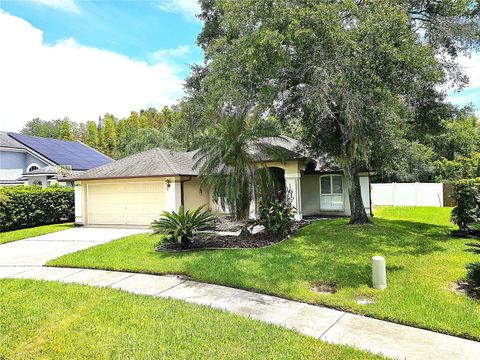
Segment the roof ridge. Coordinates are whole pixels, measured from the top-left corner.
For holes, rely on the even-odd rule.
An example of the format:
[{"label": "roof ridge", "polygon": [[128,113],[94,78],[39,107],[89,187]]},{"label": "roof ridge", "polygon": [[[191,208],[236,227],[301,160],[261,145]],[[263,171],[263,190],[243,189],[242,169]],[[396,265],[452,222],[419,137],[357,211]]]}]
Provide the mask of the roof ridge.
[{"label": "roof ridge", "polygon": [[[166,157],[164,153],[163,154],[164,149],[159,147],[157,149],[163,159],[172,172],[173,173],[178,172],[178,169],[176,169],[175,165]],[[172,152],[173,154],[173,151]]]},{"label": "roof ridge", "polygon": [[10,134],[18,135],[27,137],[41,139],[45,139],[50,140],[63,142],[68,143],[75,143],[79,142],[83,144],[81,141],[77,140],[66,140],[49,137],[40,136],[24,134],[23,133],[11,132],[7,132],[10,137]]}]

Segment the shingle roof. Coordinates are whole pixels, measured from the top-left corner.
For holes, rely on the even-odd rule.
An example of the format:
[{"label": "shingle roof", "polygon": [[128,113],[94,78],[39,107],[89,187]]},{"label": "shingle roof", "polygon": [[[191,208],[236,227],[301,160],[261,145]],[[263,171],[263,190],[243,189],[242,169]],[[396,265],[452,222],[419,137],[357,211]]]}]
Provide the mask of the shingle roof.
[{"label": "shingle roof", "polygon": [[71,165],[73,170],[87,170],[110,162],[113,160],[101,153],[78,141],[67,141],[55,139],[32,136],[14,133],[8,133],[8,136],[14,141],[23,144],[24,148],[28,148],[34,151],[48,159],[54,163],[60,165]]},{"label": "shingle roof", "polygon": [[[188,176],[197,176],[199,173],[199,167],[195,165],[198,160],[194,157],[197,151],[183,152],[176,152],[171,150],[159,148],[156,148],[138,153],[102,166],[98,167],[73,175],[69,180],[107,179],[112,178],[125,178],[146,177],[169,176],[183,175]],[[302,152],[298,141],[287,137],[278,137],[276,138],[265,138],[265,144],[272,150],[277,150],[282,153],[283,160],[290,160],[305,159],[309,158]],[[325,157],[316,161],[317,165],[316,171],[325,172],[339,171],[339,167]],[[278,161],[278,158],[273,158],[270,151],[265,152],[256,147],[252,147],[250,151],[258,158],[258,161]]]},{"label": "shingle roof", "polygon": [[315,160],[315,171],[317,172],[324,173],[339,172],[343,169],[330,158],[326,156],[323,156],[316,159]]},{"label": "shingle roof", "polygon": [[[273,148],[277,148],[283,155],[283,160],[287,160],[308,159],[315,164],[314,171],[322,173],[339,172],[343,169],[337,164],[336,164],[332,158],[326,155],[315,158],[310,157],[299,141],[289,137],[281,136],[282,137],[268,138],[264,141]],[[267,155],[260,156],[260,161],[272,161],[273,159]]]},{"label": "shingle roof", "polygon": [[198,170],[193,169],[195,161],[193,159],[195,152],[175,152],[170,150],[158,148],[153,149],[138,153],[102,166],[83,172],[74,177],[73,180],[91,179],[114,178],[144,177],[157,176],[190,175],[198,175]]},{"label": "shingle roof", "polygon": [[252,146],[250,149],[250,151],[258,161],[264,161],[293,160],[306,158],[305,154],[301,150],[300,144],[297,140],[284,136],[279,136],[277,137],[271,137],[262,139],[262,144],[261,148]]},{"label": "shingle roof", "polygon": [[26,149],[27,147],[21,143],[14,139],[8,135],[8,132],[0,131],[0,147],[5,147],[19,149]]}]

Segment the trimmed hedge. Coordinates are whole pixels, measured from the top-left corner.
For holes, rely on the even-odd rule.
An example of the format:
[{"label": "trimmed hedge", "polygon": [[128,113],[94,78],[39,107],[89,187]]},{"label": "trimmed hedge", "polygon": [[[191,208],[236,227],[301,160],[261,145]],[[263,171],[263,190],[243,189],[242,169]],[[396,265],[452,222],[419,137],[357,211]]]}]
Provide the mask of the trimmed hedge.
[{"label": "trimmed hedge", "polygon": [[53,186],[45,188],[37,186],[15,186],[0,188],[0,220],[0,231],[2,232],[25,228],[62,222],[73,221],[74,217],[74,189],[70,187]]},{"label": "trimmed hedge", "polygon": [[457,205],[455,207],[452,212],[452,221],[462,230],[468,231],[472,225],[476,225],[480,223],[480,178],[473,179],[460,180],[453,183],[454,188],[453,197]]}]

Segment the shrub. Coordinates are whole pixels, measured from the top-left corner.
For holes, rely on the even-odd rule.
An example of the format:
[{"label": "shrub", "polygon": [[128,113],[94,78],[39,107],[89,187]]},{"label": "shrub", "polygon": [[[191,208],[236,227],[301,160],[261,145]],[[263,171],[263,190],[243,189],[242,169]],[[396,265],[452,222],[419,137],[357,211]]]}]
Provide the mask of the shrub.
[{"label": "shrub", "polygon": [[452,221],[462,230],[468,231],[470,226],[480,223],[480,178],[460,180],[453,184],[454,188],[453,197],[457,205],[455,207],[452,212]]},{"label": "shrub", "polygon": [[454,160],[449,160],[444,158],[440,160],[433,162],[433,170],[434,176],[436,181],[440,182],[452,180],[468,179],[472,179],[480,176],[480,153],[476,153],[471,157],[459,157]]},{"label": "shrub", "polygon": [[189,210],[185,211],[183,206],[181,206],[178,212],[163,212],[160,219],[153,222],[152,227],[155,233],[165,234],[165,241],[171,244],[185,249],[189,247],[191,241],[198,231],[204,230],[212,226],[215,216],[209,211],[202,211],[205,205],[193,210]]},{"label": "shrub", "polygon": [[287,194],[279,194],[272,199],[260,202],[258,214],[258,219],[255,223],[259,225],[263,225],[266,233],[277,236],[286,236],[291,233],[291,230],[294,219],[294,214],[291,199],[291,192],[287,191]]},{"label": "shrub", "polygon": [[9,231],[24,228],[50,224],[74,220],[74,189],[70,187],[63,187],[55,186],[44,188],[37,186],[15,186],[13,187],[5,187],[0,189],[0,197],[2,201],[0,205],[0,231]]},{"label": "shrub", "polygon": [[467,276],[467,281],[472,288],[473,291],[480,295],[480,262],[476,262],[478,263],[471,263],[466,266],[467,271],[468,269]]}]

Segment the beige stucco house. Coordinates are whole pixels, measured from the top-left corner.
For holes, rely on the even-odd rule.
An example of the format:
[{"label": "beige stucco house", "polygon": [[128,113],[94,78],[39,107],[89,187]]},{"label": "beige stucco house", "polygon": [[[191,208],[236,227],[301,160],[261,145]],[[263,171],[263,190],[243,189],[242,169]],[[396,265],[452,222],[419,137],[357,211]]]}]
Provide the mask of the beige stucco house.
[{"label": "beige stucco house", "polygon": [[[223,212],[207,190],[200,191],[198,171],[195,167],[194,152],[175,152],[164,149],[156,148],[83,172],[73,179],[75,183],[75,222],[79,225],[133,225],[143,226],[148,225],[164,211],[178,210],[182,204],[189,210],[205,204],[213,211]],[[291,189],[296,213],[294,217],[298,220],[304,216],[324,214],[331,215],[350,215],[349,200],[340,168],[325,159],[311,160],[297,151],[297,141],[285,137],[272,142],[272,146],[282,149],[285,157],[282,162],[261,158],[261,163],[271,168],[279,181],[284,183],[285,188]],[[370,213],[370,185],[368,172],[363,172],[360,179],[362,194],[367,213]],[[252,206],[252,217],[256,206]]]}]

